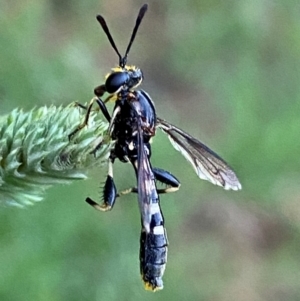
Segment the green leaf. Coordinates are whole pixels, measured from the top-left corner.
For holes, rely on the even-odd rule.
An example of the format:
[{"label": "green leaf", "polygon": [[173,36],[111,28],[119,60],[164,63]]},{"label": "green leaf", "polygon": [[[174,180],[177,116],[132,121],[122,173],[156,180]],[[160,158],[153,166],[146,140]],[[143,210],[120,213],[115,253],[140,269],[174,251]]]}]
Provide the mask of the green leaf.
[{"label": "green leaf", "polygon": [[18,109],[13,110],[9,115],[1,117],[0,124],[0,205],[8,205],[22,206],[32,204],[43,199],[45,189],[55,184],[65,184],[75,180],[86,178],[88,169],[93,166],[98,166],[107,160],[111,144],[103,138],[109,124],[98,118],[97,113],[92,113],[89,120],[89,124],[76,134],[69,140],[68,135],[77,128],[84,119],[85,111],[73,105],[66,107],[55,107],[55,106],[36,108],[28,112]]}]

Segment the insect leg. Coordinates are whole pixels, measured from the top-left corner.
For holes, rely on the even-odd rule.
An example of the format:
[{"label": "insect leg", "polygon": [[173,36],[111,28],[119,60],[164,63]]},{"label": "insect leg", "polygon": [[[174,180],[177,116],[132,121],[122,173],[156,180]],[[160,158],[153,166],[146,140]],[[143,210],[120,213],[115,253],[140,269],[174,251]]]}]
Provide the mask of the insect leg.
[{"label": "insect leg", "polygon": [[69,139],[69,140],[79,131],[85,127],[88,123],[89,117],[94,103],[95,101],[98,105],[102,113],[109,123],[111,120],[111,118],[109,113],[105,104],[111,97],[110,96],[104,101],[99,97],[93,97],[88,106],[83,105],[79,103],[76,103],[76,105],[82,108],[87,110],[83,123],[78,126],[75,130],[68,135]]},{"label": "insect leg", "polygon": [[[177,191],[180,187],[181,184],[177,178],[169,172],[159,168],[152,168],[153,174],[154,172],[155,179],[162,183],[167,185],[168,187],[161,189],[157,189],[157,193],[160,194],[168,193]],[[132,193],[137,193],[138,191],[137,187],[132,187],[121,191],[117,193],[117,197],[120,197],[127,194]]]},{"label": "insect leg", "polygon": [[82,109],[86,110],[89,108],[87,106],[82,104],[78,102],[75,102],[75,106],[78,107],[82,108]]},{"label": "insect leg", "polygon": [[107,103],[107,98],[104,103],[104,100],[103,102],[101,98],[97,97],[95,101],[96,101],[99,107],[100,108],[102,113],[109,123],[111,120],[111,118],[109,113],[105,104],[106,101]]},{"label": "insect leg", "polygon": [[69,140],[78,132],[85,127],[88,123],[88,122],[92,107],[95,101],[99,100],[98,99],[94,97],[92,99],[87,107],[78,103],[76,103],[76,105],[84,109],[88,109],[87,110],[83,123],[78,126],[75,130],[68,135],[69,139]]},{"label": "insect leg", "polygon": [[[105,104],[114,97],[113,93],[112,95],[110,95],[104,100],[102,100],[99,96],[92,99],[93,102],[96,101],[98,105],[101,110],[102,114],[103,114],[109,123],[111,118],[108,112]],[[75,105],[85,110],[88,110],[89,106],[84,105],[78,102],[75,102]]]},{"label": "insect leg", "polygon": [[163,189],[159,189],[157,190],[159,194],[173,192],[177,191],[181,185],[178,179],[173,175],[169,172],[159,168],[152,168],[152,170],[154,174],[156,180],[166,185],[169,186]]},{"label": "insect leg", "polygon": [[113,176],[113,161],[110,157],[108,164],[108,173],[106,181],[103,190],[103,202],[101,205],[89,198],[86,198],[86,202],[97,210],[102,211],[108,211],[112,209],[115,203],[116,198],[117,196],[117,192],[116,187],[114,183]]}]

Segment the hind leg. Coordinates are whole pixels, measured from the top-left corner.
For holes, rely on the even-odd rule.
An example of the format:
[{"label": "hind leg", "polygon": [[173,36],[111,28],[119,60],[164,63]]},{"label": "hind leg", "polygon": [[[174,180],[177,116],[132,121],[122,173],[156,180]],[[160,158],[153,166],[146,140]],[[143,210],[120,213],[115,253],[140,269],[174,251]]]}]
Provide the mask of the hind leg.
[{"label": "hind leg", "polygon": [[112,209],[115,203],[115,201],[117,197],[117,192],[116,187],[114,183],[113,176],[113,161],[110,157],[108,164],[108,173],[106,181],[104,186],[103,193],[103,200],[102,204],[99,204],[91,199],[90,197],[86,198],[86,202],[97,210],[102,211],[108,211]]},{"label": "hind leg", "polygon": [[[159,168],[153,168],[152,170],[154,174],[156,180],[162,183],[167,185],[167,187],[162,189],[157,189],[157,193],[160,194],[168,193],[177,191],[180,187],[180,183],[178,179],[173,175],[169,172]],[[137,187],[132,187],[121,191],[117,193],[117,197],[131,193],[137,193],[138,191]]]}]

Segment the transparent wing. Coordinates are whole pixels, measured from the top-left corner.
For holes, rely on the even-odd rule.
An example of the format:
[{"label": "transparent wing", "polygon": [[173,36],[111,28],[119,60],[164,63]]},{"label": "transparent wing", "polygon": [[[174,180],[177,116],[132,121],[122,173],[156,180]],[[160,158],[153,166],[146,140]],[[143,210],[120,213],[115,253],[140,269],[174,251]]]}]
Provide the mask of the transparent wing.
[{"label": "transparent wing", "polygon": [[138,200],[142,219],[142,223],[146,232],[150,232],[150,226],[152,211],[151,213],[151,208],[152,198],[156,196],[156,190],[153,172],[152,173],[151,167],[143,140],[143,132],[141,128],[140,122],[139,121],[137,134],[138,136],[137,143],[138,141],[138,148],[137,171],[138,196]]},{"label": "transparent wing", "polygon": [[175,126],[160,118],[157,118],[157,127],[167,134],[169,139],[176,150],[178,150],[193,166],[198,176],[202,179],[207,180],[216,185],[222,186],[225,190],[240,190],[242,187],[237,177],[234,172],[226,162],[210,149],[201,142]]}]

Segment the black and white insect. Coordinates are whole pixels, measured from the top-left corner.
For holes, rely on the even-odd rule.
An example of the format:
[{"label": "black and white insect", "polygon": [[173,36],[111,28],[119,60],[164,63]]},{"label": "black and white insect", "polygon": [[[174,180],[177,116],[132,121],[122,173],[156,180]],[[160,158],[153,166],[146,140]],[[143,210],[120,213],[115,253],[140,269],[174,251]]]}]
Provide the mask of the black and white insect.
[{"label": "black and white insect", "polygon": [[[141,22],[147,10],[147,3],[141,7],[124,57],[120,54],[110,33],[104,18],[99,14],[97,18],[111,45],[119,57],[119,66],[112,69],[111,73],[106,77],[105,83],[95,88],[94,92],[96,96],[91,101],[87,108],[85,120],[70,136],[74,134],[88,124],[89,116],[95,101],[109,123],[108,135],[115,143],[111,150],[108,162],[108,173],[103,192],[103,201],[101,205],[89,198],[85,200],[96,209],[103,211],[107,211],[112,209],[118,196],[127,193],[134,192],[138,194],[138,202],[141,215],[140,260],[140,272],[147,290],[157,291],[163,288],[163,276],[167,259],[167,249],[168,243],[163,215],[160,206],[159,194],[175,191],[179,188],[180,182],[169,172],[159,168],[152,167],[150,162],[151,152],[150,139],[155,135],[157,127],[167,134],[172,144],[192,165],[200,178],[222,187],[227,190],[241,190],[241,184],[233,171],[225,161],[201,142],[182,130],[157,116],[154,104],[150,97],[145,91],[135,89],[142,83],[143,73],[139,68],[127,65],[127,57]],[[131,163],[135,171],[137,179],[137,186],[122,192],[118,193],[113,178],[113,164],[115,159]],[[109,101],[114,101],[115,105],[112,114],[110,115],[105,104]],[[156,181],[166,184],[166,188],[157,190]],[[108,96],[103,100],[102,98],[106,92]]]}]

